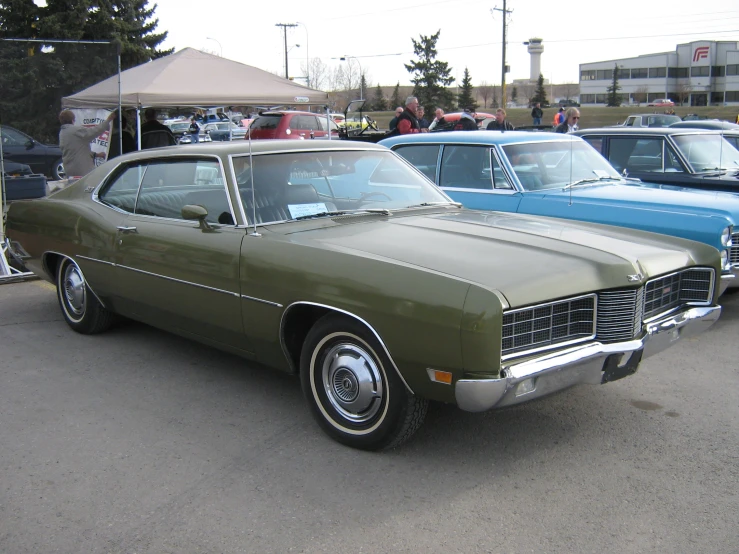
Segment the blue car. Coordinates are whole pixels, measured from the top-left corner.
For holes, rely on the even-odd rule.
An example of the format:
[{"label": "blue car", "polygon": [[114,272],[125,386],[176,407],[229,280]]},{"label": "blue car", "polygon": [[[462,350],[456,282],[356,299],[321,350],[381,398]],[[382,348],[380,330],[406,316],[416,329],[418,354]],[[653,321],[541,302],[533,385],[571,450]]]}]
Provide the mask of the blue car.
[{"label": "blue car", "polygon": [[384,139],[381,144],[397,152],[439,186],[453,199],[472,209],[491,210],[549,216],[622,226],[681,237],[710,244],[721,252],[723,263],[721,290],[739,285],[739,231],[734,235],[734,227],[739,221],[739,197],[733,194],[666,190],[622,177],[601,155],[582,139],[569,134],[483,131],[458,131],[454,132],[405,135]]}]

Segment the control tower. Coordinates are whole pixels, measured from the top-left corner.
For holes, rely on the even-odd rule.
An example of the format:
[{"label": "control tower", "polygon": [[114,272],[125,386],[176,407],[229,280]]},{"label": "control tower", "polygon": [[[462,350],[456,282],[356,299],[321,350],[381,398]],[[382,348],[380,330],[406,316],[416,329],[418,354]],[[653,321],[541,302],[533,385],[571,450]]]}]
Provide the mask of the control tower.
[{"label": "control tower", "polygon": [[544,50],[543,43],[542,45],[543,39],[539,38],[531,38],[526,43],[528,46],[528,51],[531,57],[530,64],[530,81],[537,81],[541,72],[541,55]]}]

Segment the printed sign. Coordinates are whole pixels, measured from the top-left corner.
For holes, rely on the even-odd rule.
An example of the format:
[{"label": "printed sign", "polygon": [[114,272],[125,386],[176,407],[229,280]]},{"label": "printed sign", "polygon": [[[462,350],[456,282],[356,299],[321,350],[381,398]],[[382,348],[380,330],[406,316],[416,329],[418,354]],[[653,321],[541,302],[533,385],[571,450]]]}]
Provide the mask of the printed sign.
[{"label": "printed sign", "polygon": [[693,64],[696,64],[705,59],[707,63],[709,58],[710,46],[699,46],[694,49],[693,56]]},{"label": "printed sign", "polygon": [[[98,125],[104,121],[110,114],[110,110],[100,109],[74,109],[70,110],[75,114],[75,125],[78,125],[90,128]],[[102,153],[105,157],[95,157],[95,165],[98,166],[105,162],[107,158],[109,146],[110,131],[105,131],[90,143],[91,151],[97,154]]]},{"label": "printed sign", "polygon": [[294,219],[300,217],[315,215],[326,212],[328,211],[325,203],[312,203],[308,204],[289,204],[288,209],[292,218]]}]

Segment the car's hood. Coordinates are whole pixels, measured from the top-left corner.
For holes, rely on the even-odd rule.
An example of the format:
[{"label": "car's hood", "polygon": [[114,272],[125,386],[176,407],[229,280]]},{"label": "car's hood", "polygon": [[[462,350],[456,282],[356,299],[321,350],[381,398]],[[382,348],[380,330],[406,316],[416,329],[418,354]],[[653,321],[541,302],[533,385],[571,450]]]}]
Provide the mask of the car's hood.
[{"label": "car's hood", "polygon": [[739,225],[739,198],[731,193],[719,193],[707,194],[688,189],[672,189],[644,186],[640,183],[625,184],[616,184],[608,183],[575,187],[570,190],[554,189],[540,192],[545,196],[552,197],[556,196],[597,205],[622,205],[631,206],[642,209],[651,209],[692,214],[715,215],[723,215],[731,218]]},{"label": "car's hood", "polygon": [[670,272],[688,265],[713,265],[719,263],[717,250],[702,244],[633,230],[541,217],[497,212],[455,211],[415,215],[369,216],[357,221],[357,217],[345,218],[345,223],[292,233],[291,241],[319,243],[324,247],[390,259],[450,275],[500,291],[513,307],[600,289],[635,286],[634,275],[649,277]]}]

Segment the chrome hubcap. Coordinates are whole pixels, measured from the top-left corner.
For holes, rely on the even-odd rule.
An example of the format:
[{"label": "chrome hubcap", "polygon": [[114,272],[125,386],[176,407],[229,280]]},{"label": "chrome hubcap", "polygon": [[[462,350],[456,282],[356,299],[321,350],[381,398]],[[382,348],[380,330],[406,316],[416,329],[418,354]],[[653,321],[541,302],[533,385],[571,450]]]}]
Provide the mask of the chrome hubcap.
[{"label": "chrome hubcap", "polygon": [[66,266],[63,278],[63,293],[67,306],[72,313],[77,316],[83,316],[85,308],[85,282],[78,268],[71,263]]},{"label": "chrome hubcap", "polygon": [[322,380],[325,392],[332,406],[345,418],[355,423],[363,423],[372,419],[381,408],[384,391],[381,371],[372,356],[363,349],[354,344],[345,344],[341,343],[331,348],[324,359],[322,370]]}]

